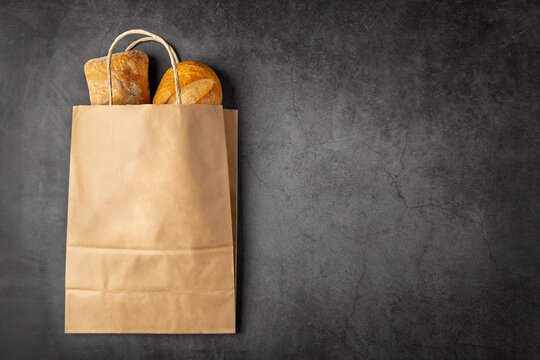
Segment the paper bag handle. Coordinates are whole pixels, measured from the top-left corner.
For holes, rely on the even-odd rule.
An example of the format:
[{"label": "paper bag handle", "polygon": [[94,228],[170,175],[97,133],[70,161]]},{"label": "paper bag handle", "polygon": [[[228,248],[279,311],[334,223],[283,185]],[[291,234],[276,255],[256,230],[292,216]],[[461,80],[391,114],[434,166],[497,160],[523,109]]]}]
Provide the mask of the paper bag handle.
[{"label": "paper bag handle", "polygon": [[[156,41],[154,38],[150,37],[143,37],[145,38],[141,38],[134,41],[126,47],[125,51],[129,51],[133,49],[134,47],[140,43],[150,41]],[[178,57],[177,56],[177,55],[173,48],[168,44],[171,51],[173,53],[176,64],[177,64],[180,62]]]},{"label": "paper bag handle", "polygon": [[176,57],[171,47],[160,37],[154,34],[144,30],[140,29],[133,29],[124,32],[117,37],[112,44],[109,49],[107,56],[107,72],[109,91],[109,105],[113,105],[112,78],[111,73],[112,53],[117,43],[124,37],[131,34],[135,34],[146,35],[151,38],[155,41],[159,42],[164,45],[169,55],[173,69],[174,75],[176,95],[176,104],[181,104],[181,96],[179,82],[178,72],[176,64]]}]

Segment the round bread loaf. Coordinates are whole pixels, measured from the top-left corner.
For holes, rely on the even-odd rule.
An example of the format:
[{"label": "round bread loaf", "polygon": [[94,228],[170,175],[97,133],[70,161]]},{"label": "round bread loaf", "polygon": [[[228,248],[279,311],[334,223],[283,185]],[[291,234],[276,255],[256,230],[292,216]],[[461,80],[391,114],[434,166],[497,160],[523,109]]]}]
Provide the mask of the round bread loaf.
[{"label": "round bread loaf", "polygon": [[[182,104],[221,104],[222,100],[222,90],[220,82],[214,71],[206,65],[195,61],[184,61],[177,64],[181,92]],[[153,99],[153,104],[174,104],[176,100],[173,69],[172,67],[167,70],[163,76]]]}]

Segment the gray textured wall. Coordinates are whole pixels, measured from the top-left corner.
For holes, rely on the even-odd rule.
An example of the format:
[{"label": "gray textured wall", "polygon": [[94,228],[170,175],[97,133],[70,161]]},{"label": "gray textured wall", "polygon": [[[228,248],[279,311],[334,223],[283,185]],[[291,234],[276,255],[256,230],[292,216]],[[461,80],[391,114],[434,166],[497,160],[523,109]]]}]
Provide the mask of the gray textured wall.
[{"label": "gray textured wall", "polygon": [[[540,4],[532,1],[364,1],[360,2],[270,1],[100,1],[2,1],[0,19],[0,359],[196,358],[295,359],[446,359],[540,358],[540,116]],[[173,44],[183,59],[199,60],[215,68],[223,83],[226,105],[240,110],[240,163],[239,334],[231,336],[63,335],[65,234],[72,105],[89,103],[82,65],[88,59],[104,55],[116,35],[129,28],[142,28],[158,33]],[[153,43],[139,47],[151,56],[153,88],[167,66],[165,51]]]}]

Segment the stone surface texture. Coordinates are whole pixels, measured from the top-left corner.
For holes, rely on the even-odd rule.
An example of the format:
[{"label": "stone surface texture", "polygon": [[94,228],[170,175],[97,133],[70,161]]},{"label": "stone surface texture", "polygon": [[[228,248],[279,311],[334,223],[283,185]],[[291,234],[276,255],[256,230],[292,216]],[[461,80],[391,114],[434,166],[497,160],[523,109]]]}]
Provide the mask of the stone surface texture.
[{"label": "stone surface texture", "polygon": [[[540,3],[533,1],[193,1],[1,1],[0,29],[0,359],[539,359],[540,355]],[[138,27],[160,34],[174,46],[182,60],[200,60],[215,69],[223,84],[225,107],[240,109],[238,329],[237,335],[64,335],[64,281],[67,199],[72,105],[90,104],[82,66],[89,59],[105,55],[111,42],[122,31]],[[150,55],[152,90],[169,64],[164,49],[149,42],[138,47]]]}]

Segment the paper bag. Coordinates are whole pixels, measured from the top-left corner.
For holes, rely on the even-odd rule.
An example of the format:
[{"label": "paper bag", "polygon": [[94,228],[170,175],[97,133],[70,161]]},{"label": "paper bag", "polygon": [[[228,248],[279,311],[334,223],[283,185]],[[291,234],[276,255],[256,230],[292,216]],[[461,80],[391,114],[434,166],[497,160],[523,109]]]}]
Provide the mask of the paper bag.
[{"label": "paper bag", "polygon": [[[223,110],[221,105],[148,105],[118,105],[74,106],[73,118],[69,187],[66,262],[66,286],[65,333],[235,333],[236,173],[237,110]],[[161,38],[141,30],[125,32],[115,40],[108,54],[109,78],[112,49],[121,37],[130,33],[146,34],[165,45],[176,70],[176,62],[170,48]],[[175,79],[179,96],[178,75],[175,70]]]}]

